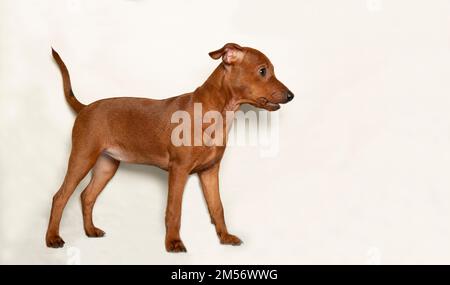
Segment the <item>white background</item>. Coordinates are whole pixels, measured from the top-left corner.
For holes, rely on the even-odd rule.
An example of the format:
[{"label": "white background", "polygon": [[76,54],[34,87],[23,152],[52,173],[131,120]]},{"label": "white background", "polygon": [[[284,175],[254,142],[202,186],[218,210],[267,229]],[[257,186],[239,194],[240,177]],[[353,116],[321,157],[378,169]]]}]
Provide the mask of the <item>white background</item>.
[{"label": "white background", "polygon": [[[286,1],[136,1],[49,1],[2,1],[0,8],[0,263],[110,263],[187,264],[191,263],[298,264],[450,263],[450,0],[419,1],[404,0]],[[108,234],[103,239],[88,239],[83,232],[79,196],[87,181],[83,181],[65,209],[60,232],[67,244],[64,249],[47,249],[44,240],[52,197],[63,180],[70,148],[70,135],[74,117],[63,97],[61,77],[50,53],[50,45],[59,51],[69,68],[75,93],[82,102],[89,103],[102,98],[120,96],[164,98],[192,91],[203,82],[218,63],[210,59],[206,53],[221,47],[227,41],[260,49],[273,61],[278,76],[297,96],[280,110],[280,153],[274,158],[262,158],[255,147],[228,148],[221,169],[221,191],[229,231],[244,239],[241,247],[220,246],[208,215],[196,176],[189,180],[184,197],[181,235],[189,252],[185,254],[167,254],[164,248],[164,213],[166,201],[166,173],[149,166],[123,165],[99,199],[94,212],[94,222]]]}]

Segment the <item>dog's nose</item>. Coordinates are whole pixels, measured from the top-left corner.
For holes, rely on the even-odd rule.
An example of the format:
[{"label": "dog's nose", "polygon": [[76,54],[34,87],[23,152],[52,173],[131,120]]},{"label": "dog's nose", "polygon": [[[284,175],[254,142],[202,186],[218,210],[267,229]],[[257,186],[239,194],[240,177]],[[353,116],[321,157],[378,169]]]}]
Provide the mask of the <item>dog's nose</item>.
[{"label": "dog's nose", "polygon": [[288,102],[292,100],[293,100],[294,96],[294,94],[290,91],[288,89],[286,96],[287,96],[287,100]]}]

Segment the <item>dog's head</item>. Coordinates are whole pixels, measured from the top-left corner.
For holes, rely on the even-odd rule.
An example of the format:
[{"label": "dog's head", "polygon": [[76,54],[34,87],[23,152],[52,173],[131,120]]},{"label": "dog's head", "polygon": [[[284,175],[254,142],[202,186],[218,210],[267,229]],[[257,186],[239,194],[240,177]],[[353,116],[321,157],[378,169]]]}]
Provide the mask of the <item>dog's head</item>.
[{"label": "dog's head", "polygon": [[226,79],[233,91],[237,93],[242,103],[248,103],[257,107],[272,111],[278,110],[281,104],[291,101],[294,97],[293,93],[282,83],[275,77],[274,67],[268,58],[262,53],[255,49],[247,47],[242,47],[233,43],[228,43],[220,49],[209,53],[210,56],[214,59],[222,58],[223,65],[225,69]]}]

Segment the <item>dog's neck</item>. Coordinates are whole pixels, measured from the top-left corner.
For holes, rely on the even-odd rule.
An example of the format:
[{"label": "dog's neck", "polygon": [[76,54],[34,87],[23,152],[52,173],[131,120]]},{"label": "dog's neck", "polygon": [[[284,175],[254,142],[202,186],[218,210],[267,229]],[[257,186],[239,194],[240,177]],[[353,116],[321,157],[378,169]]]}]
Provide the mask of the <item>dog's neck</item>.
[{"label": "dog's neck", "polygon": [[205,111],[210,110],[220,111],[224,116],[226,112],[234,112],[238,110],[241,103],[239,92],[233,88],[228,80],[226,73],[227,71],[223,63],[221,63],[201,86],[194,91],[194,101],[201,103],[205,106]]}]

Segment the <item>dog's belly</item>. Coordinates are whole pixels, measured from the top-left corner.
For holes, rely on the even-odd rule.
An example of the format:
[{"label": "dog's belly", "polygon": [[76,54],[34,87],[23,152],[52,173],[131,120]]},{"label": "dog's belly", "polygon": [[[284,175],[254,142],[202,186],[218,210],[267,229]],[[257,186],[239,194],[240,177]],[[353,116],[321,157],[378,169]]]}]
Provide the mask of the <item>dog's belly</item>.
[{"label": "dog's belly", "polygon": [[104,152],[104,153],[113,158],[119,161],[129,162],[133,162],[135,160],[134,156],[131,155],[126,151],[117,147],[108,147]]},{"label": "dog's belly", "polygon": [[130,163],[143,164],[153,165],[166,170],[168,169],[169,157],[163,153],[158,154],[149,152],[143,153],[138,152],[121,147],[117,146],[110,146],[103,151],[103,153],[119,161]]}]

